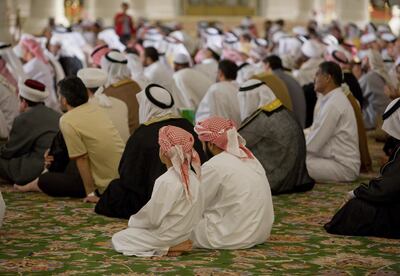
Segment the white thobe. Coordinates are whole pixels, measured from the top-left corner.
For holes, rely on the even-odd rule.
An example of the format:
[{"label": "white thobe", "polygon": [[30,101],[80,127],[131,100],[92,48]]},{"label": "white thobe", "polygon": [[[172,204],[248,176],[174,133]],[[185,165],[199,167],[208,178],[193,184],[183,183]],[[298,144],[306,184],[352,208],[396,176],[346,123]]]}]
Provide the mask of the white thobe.
[{"label": "white thobe", "polygon": [[[119,133],[125,144],[130,136],[128,118],[128,108],[126,103],[114,97],[108,97],[109,102],[110,100],[111,106],[109,107],[100,105],[99,100],[95,95],[89,99],[89,103],[95,104],[105,111],[108,116]],[[106,97],[106,95],[101,95]]]},{"label": "white thobe", "polygon": [[54,75],[50,64],[46,64],[37,58],[30,59],[30,61],[23,65],[23,68],[27,78],[35,80],[40,82],[44,84],[49,92],[49,96],[45,100],[45,104],[49,107],[58,112],[60,112],[60,106],[55,90],[54,79]]},{"label": "white thobe", "polygon": [[354,112],[350,103],[346,96],[339,87],[325,95],[318,98],[319,110],[316,112],[313,123],[306,138],[307,154],[307,159],[306,161],[308,170],[311,177],[320,182],[346,182],[353,181],[358,177],[361,163],[360,158],[357,124]]},{"label": "white thobe", "polygon": [[195,69],[204,74],[213,82],[214,82],[217,80],[218,68],[218,63],[215,59],[209,58],[211,59],[206,59],[204,60],[200,63],[195,65],[194,68]]},{"label": "white thobe", "polygon": [[191,201],[187,199],[179,176],[171,166],[168,171],[159,177],[155,182],[151,198],[145,206],[129,219],[128,228],[113,235],[112,240],[112,244],[115,250],[125,255],[148,256],[161,256],[166,254],[170,247],[177,245],[189,239],[191,231],[201,218],[202,204],[201,194],[199,189],[201,185],[195,174],[191,170],[189,173],[189,189],[192,197]]},{"label": "white thobe", "polygon": [[144,68],[144,74],[147,79],[152,83],[154,83],[160,85],[164,87],[168,90],[171,91],[172,87],[172,74],[169,68],[164,64],[160,61],[158,61],[151,64]]},{"label": "white thobe", "polygon": [[175,93],[180,100],[183,108],[187,108],[195,110],[197,109],[200,102],[203,98],[210,87],[214,82],[209,79],[208,77],[203,74],[192,68],[186,68],[178,71],[174,73],[173,77],[174,83],[178,91]]},{"label": "white thobe", "polygon": [[219,116],[224,118],[234,120],[239,126],[241,121],[240,114],[240,110],[238,98],[238,92],[239,88],[236,81],[223,81],[211,85],[206,94],[201,101],[198,107],[196,114],[196,122],[197,122],[210,117],[211,116]]},{"label": "white thobe", "polygon": [[318,70],[319,65],[324,61],[322,58],[311,58],[305,62],[301,65],[300,69],[298,70],[293,71],[293,75],[295,78],[300,84],[302,86],[309,84],[314,82],[315,75]]},{"label": "white thobe", "polygon": [[1,132],[0,137],[3,138],[7,138],[11,129],[12,125],[14,121],[15,117],[19,115],[19,101],[16,93],[12,91],[0,82],[0,110],[2,114]]},{"label": "white thobe", "polygon": [[264,169],[257,159],[251,159],[243,160],[226,152],[221,152],[202,165],[202,182],[200,188],[204,202],[205,209],[202,218],[191,235],[194,247],[201,248],[228,249],[238,249],[249,248],[255,245],[263,243],[269,238],[274,218],[274,214],[270,187]]}]

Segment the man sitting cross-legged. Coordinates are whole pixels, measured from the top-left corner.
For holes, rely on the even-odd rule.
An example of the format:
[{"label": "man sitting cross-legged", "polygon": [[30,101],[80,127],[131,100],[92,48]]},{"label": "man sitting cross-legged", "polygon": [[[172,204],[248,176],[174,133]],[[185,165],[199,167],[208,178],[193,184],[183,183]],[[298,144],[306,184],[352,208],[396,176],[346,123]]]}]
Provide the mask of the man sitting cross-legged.
[{"label": "man sitting cross-legged", "polygon": [[205,208],[202,218],[192,233],[191,239],[195,248],[238,249],[248,248],[265,242],[269,237],[274,219],[274,214],[269,183],[262,165],[244,145],[245,141],[237,132],[233,121],[217,117],[212,117],[196,124],[195,130],[212,158],[202,166],[201,190]]},{"label": "man sitting cross-legged", "polygon": [[158,142],[160,146],[159,157],[162,163],[167,167],[167,171],[155,180],[151,197],[145,206],[129,219],[128,228],[113,235],[112,243],[115,250],[125,255],[148,256],[160,256],[164,255],[173,256],[179,255],[183,252],[191,250],[192,244],[189,238],[191,232],[200,219],[202,208],[202,203],[200,189],[200,159],[198,153],[193,149],[194,139],[190,133],[180,128],[173,126],[164,126],[159,131]]},{"label": "man sitting cross-legged", "polygon": [[[74,173],[65,171],[62,173],[46,173],[30,183],[25,187],[17,187],[22,191],[42,191],[47,194],[57,196],[71,196],[82,197],[82,188],[84,188],[83,196],[87,195],[85,201],[96,202],[112,179],[118,176],[118,165],[124,148],[124,144],[119,133],[105,112],[95,105],[88,103],[88,95],[86,87],[80,79],[76,77],[68,77],[58,83],[62,109],[68,112],[60,118],[60,127],[67,149],[70,159],[75,161],[81,179]],[[66,177],[70,177],[71,181],[65,181]]]}]

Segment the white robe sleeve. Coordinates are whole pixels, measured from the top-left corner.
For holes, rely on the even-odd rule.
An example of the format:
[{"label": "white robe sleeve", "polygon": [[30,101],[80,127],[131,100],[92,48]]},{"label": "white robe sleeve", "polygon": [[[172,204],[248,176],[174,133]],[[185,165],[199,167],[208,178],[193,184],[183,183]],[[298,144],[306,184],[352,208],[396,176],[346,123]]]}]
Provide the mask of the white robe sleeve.
[{"label": "white robe sleeve", "polygon": [[169,213],[175,202],[181,195],[183,191],[183,187],[181,190],[177,189],[181,184],[177,185],[174,183],[170,183],[173,181],[179,181],[179,178],[171,179],[165,179],[163,175],[156,180],[153,190],[151,198],[147,204],[137,213],[131,216],[128,223],[128,227],[137,228],[147,229],[151,229],[158,228],[161,224],[165,216]]},{"label": "white robe sleeve", "polygon": [[327,143],[333,135],[336,129],[337,124],[339,123],[339,119],[340,115],[336,109],[331,107],[329,110],[320,110],[318,116],[314,122],[312,126],[309,134],[308,134],[306,143],[307,147],[307,152],[314,153],[319,155],[321,150]]}]

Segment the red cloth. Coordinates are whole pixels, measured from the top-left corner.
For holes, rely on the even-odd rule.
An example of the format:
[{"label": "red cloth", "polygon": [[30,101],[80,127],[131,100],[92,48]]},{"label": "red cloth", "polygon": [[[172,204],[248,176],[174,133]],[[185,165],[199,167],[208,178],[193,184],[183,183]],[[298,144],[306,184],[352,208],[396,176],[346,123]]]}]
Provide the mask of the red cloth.
[{"label": "red cloth", "polygon": [[101,58],[107,54],[111,49],[106,45],[99,45],[98,47],[97,45],[91,54],[91,56],[93,64],[97,65],[97,66],[101,67]]},{"label": "red cloth", "polygon": [[47,58],[45,58],[43,51],[40,44],[35,40],[30,38],[26,38],[21,40],[21,44],[23,48],[31,53],[37,58],[46,64],[48,64],[48,62]]},{"label": "red cloth", "polygon": [[236,124],[231,120],[222,118],[222,117],[213,116],[197,123],[195,127],[195,130],[200,140],[206,142],[210,142],[225,151],[242,159],[250,159],[254,158],[254,157],[250,150],[245,147],[245,141],[237,132],[236,128]]},{"label": "red cloth", "polygon": [[133,22],[132,17],[122,12],[118,13],[117,13],[114,18],[114,24],[115,32],[119,35],[117,36],[127,35],[123,33],[124,27],[123,28],[124,22],[124,17],[127,17],[129,21],[130,34],[133,35],[135,34],[135,29],[133,25]]},{"label": "red cloth", "polygon": [[193,148],[194,143],[194,139],[192,135],[188,132],[178,127],[172,126],[164,126],[159,131],[159,142],[161,154],[166,155],[171,161],[175,170],[181,177],[182,183],[185,191],[185,195],[190,198],[189,179],[189,175],[190,163],[195,171],[198,177],[200,176],[200,165],[201,167],[200,159],[198,154]]}]

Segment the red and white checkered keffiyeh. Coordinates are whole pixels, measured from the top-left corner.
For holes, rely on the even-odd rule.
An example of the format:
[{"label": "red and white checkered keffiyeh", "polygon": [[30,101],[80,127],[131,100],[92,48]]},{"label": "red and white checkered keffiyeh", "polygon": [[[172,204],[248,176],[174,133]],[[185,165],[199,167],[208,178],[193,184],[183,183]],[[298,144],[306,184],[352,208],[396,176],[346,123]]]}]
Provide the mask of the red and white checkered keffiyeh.
[{"label": "red and white checkered keffiyeh", "polygon": [[254,158],[254,156],[249,149],[245,147],[246,140],[238,134],[235,123],[231,120],[218,117],[214,116],[199,122],[195,125],[195,130],[198,135],[200,140],[206,142],[210,142],[227,152],[242,159],[250,159]]},{"label": "red and white checkered keffiyeh", "polygon": [[48,62],[47,58],[45,58],[43,51],[40,44],[35,40],[30,38],[25,38],[20,41],[21,45],[25,50],[30,52],[31,53],[37,58],[43,62],[43,63],[48,64]]},{"label": "red and white checkered keffiyeh", "polygon": [[174,169],[181,177],[182,182],[186,196],[189,200],[191,197],[189,186],[189,172],[190,166],[191,164],[197,176],[200,177],[201,164],[200,159],[198,154],[193,147],[194,143],[194,139],[192,135],[188,132],[178,127],[172,126],[163,126],[159,131],[159,142],[161,153],[166,155],[171,161]]}]

